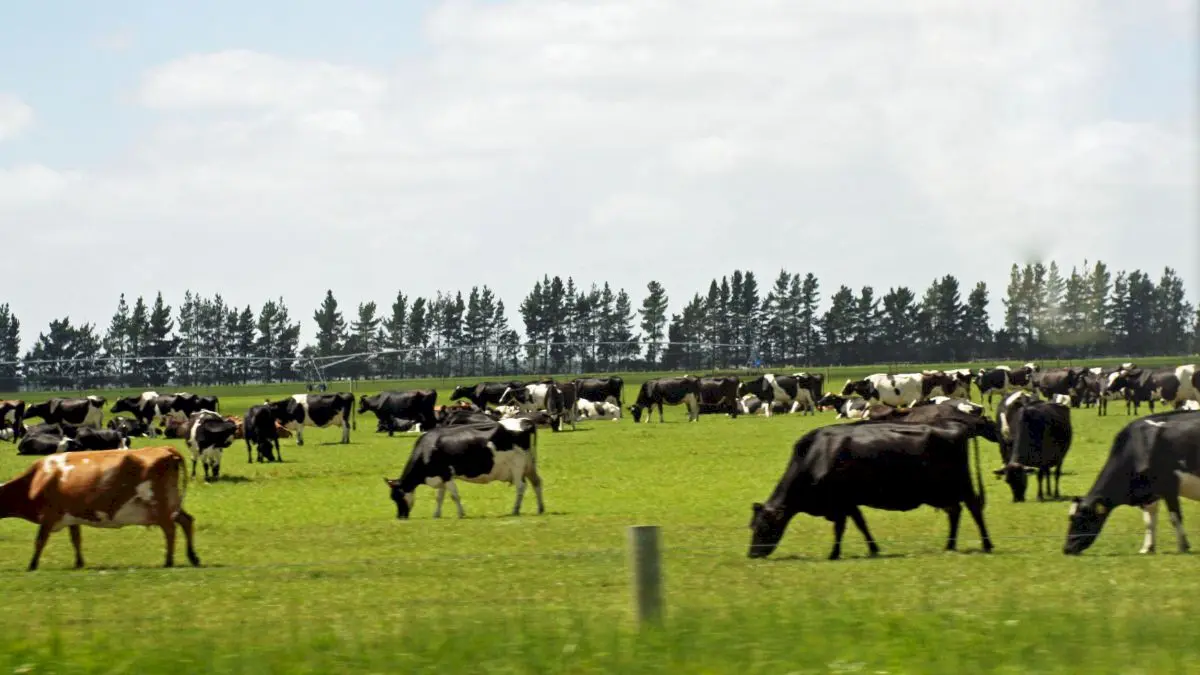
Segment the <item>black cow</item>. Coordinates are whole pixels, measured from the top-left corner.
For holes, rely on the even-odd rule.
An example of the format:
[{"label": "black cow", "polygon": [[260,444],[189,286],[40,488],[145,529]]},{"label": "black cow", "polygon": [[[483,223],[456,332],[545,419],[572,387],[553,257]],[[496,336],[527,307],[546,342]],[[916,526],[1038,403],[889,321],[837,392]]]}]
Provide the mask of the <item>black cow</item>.
[{"label": "black cow", "polygon": [[976,476],[978,495],[971,483],[967,440],[973,435],[965,424],[944,420],[931,424],[871,422],[825,426],[807,433],[794,444],[790,463],[767,502],[753,504],[750,525],[752,536],[748,554],[752,559],[768,556],[775,550],[793,516],[800,512],[827,519],[834,524],[834,545],[828,559],[839,559],[847,518],[851,518],[866,540],[872,557],[880,550],[867,528],[860,506],[907,512],[926,504],[947,512],[950,528],[945,550],[955,550],[962,503],[966,504],[980,532],[984,552],[994,549],[983,519],[983,485],[976,455]]},{"label": "black cow", "polygon": [[22,427],[23,431],[23,436],[36,435],[49,435],[63,437],[74,437],[75,433],[75,428],[71,426],[71,433],[68,435],[62,424],[47,424],[43,423]]},{"label": "black cow", "polygon": [[443,500],[447,489],[454,501],[461,519],[465,514],[455,481],[459,479],[480,484],[501,481],[516,485],[516,498],[511,514],[519,516],[527,481],[533,485],[538,504],[538,514],[544,513],[543,482],[537,471],[536,427],[528,421],[516,419],[440,427],[425,433],[416,442],[406,466],[398,479],[384,478],[397,509],[397,518],[406,519],[411,515],[417,486],[427,485],[436,489],[436,504],[434,518],[440,518]]},{"label": "black cow", "polygon": [[573,432],[577,427],[578,411],[576,406],[578,398],[577,387],[574,381],[569,382],[550,382],[546,395],[546,410],[552,417],[551,428],[554,432],[562,430],[564,422],[570,422]]},{"label": "black cow", "polygon": [[276,419],[271,410],[269,403],[249,407],[243,418],[243,436],[247,450],[248,463],[252,463],[251,452],[252,443],[257,447],[257,458],[259,462],[265,461],[269,462],[282,461],[278,432],[276,425]]},{"label": "black cow", "polygon": [[80,444],[80,449],[89,451],[100,450],[123,450],[128,449],[128,439],[120,432],[108,429],[95,430],[89,427],[80,427],[74,439]]},{"label": "black cow", "polygon": [[161,397],[168,401],[168,410],[190,418],[194,413],[206,410],[218,413],[219,398],[215,396],[199,395],[188,392],[178,392],[169,396]]},{"label": "black cow", "polygon": [[699,381],[699,413],[704,414],[727,414],[736,419],[740,411],[739,389],[740,385],[739,377],[731,376],[716,376],[712,377],[702,377]]},{"label": "black cow", "polygon": [[237,429],[237,424],[212,411],[202,410],[189,416],[184,432],[184,436],[187,446],[191,449],[193,462],[192,476],[195,476],[197,463],[203,462],[205,481],[215,481],[219,479],[221,461],[223,450],[231,445]]},{"label": "black cow", "polygon": [[1034,376],[1034,389],[1047,399],[1051,399],[1056,395],[1072,396],[1076,393],[1083,370],[1069,367],[1055,368],[1037,372]]},{"label": "black cow", "polygon": [[502,396],[511,388],[515,389],[525,387],[523,383],[515,381],[507,382],[485,382],[472,385],[462,385],[456,386],[451,395],[450,400],[455,401],[465,398],[479,408],[484,409],[489,405],[500,405]]},{"label": "black cow", "polygon": [[43,402],[27,406],[24,415],[24,419],[40,417],[47,423],[52,424],[63,422],[78,426],[88,426],[97,429],[101,428],[106,400],[103,396],[92,395],[85,398],[52,398]]},{"label": "black cow", "polygon": [[795,375],[780,375],[766,374],[741,382],[738,391],[738,396],[753,395],[764,403],[765,416],[770,417],[775,408],[768,403],[781,402],[789,405],[789,412],[803,410],[807,413],[816,414],[816,402],[821,396],[823,377],[800,373]]},{"label": "black cow", "polygon": [[152,428],[138,419],[125,417],[114,417],[107,422],[106,428],[123,434],[126,438],[150,435]]},{"label": "black cow", "polygon": [[698,421],[699,414],[700,380],[691,376],[653,379],[643,383],[634,404],[629,407],[635,423],[640,423],[643,410],[647,410],[647,423],[650,419],[653,407],[657,405],[661,424],[663,420],[663,406],[685,404],[688,409],[689,421]]},{"label": "black cow", "polygon": [[1063,552],[1069,555],[1079,555],[1094,543],[1113,509],[1125,505],[1141,507],[1144,511],[1145,535],[1141,553],[1152,553],[1155,549],[1155,534],[1159,500],[1165,501],[1177,535],[1179,551],[1184,554],[1191,549],[1183,528],[1180,497],[1200,501],[1200,411],[1172,411],[1152,415],[1130,422],[1115,437],[1106,462],[1090,490],[1084,497],[1075,499],[1070,507],[1068,532]]},{"label": "black cow", "polygon": [[15,442],[21,438],[25,433],[25,429],[22,422],[25,416],[26,403],[21,400],[0,400],[0,427],[6,427],[10,429],[12,433],[12,440]]},{"label": "black cow", "polygon": [[428,430],[437,425],[434,410],[437,400],[437,391],[432,389],[422,389],[399,392],[395,391],[387,391],[368,396],[364,395],[360,397],[358,412],[359,416],[369,411],[376,415],[381,426],[387,429],[389,436],[393,436],[396,428],[393,422],[400,419],[409,420],[420,425],[420,430]]},{"label": "black cow", "polygon": [[297,438],[297,445],[303,446],[303,430],[305,425],[313,425],[321,428],[332,425],[340,425],[342,429],[341,444],[348,444],[350,437],[350,421],[353,410],[354,399],[352,394],[342,392],[321,394],[297,394],[285,399],[268,403],[274,416],[282,425],[295,433]]},{"label": "black cow", "polygon": [[1006,464],[1012,453],[1012,443],[1014,423],[1017,410],[1026,404],[1040,400],[1035,393],[1023,390],[1017,390],[1007,394],[1001,399],[996,408],[996,421],[1000,434],[1000,464]]},{"label": "black cow", "polygon": [[22,455],[46,455],[64,452],[76,451],[81,449],[79,442],[72,438],[42,433],[26,434],[17,445],[17,454]]},{"label": "black cow", "polygon": [[574,380],[577,398],[595,402],[611,402],[618,406],[619,412],[623,407],[623,395],[624,383],[622,378],[618,376],[596,378],[578,378]]},{"label": "black cow", "polygon": [[1053,499],[1059,498],[1062,465],[1070,448],[1073,434],[1069,408],[1061,404],[1044,401],[1030,401],[1015,408],[1009,416],[1012,440],[1009,444],[1011,452],[1004,467],[995,472],[998,478],[1003,477],[1012,490],[1014,503],[1024,502],[1027,488],[1027,473],[1036,472],[1038,483],[1038,501],[1044,501],[1045,497],[1050,495],[1050,481],[1052,469],[1054,473]]},{"label": "black cow", "polygon": [[147,391],[137,396],[118,398],[109,412],[113,414],[128,413],[148,428],[153,429],[156,422],[175,411],[174,406],[177,396],[161,396],[153,391]]},{"label": "black cow", "polygon": [[1021,367],[1014,369],[1007,366],[1000,366],[990,369],[980,369],[977,378],[977,385],[981,394],[981,400],[986,395],[988,405],[992,404],[994,393],[1007,394],[1017,389],[1032,390],[1034,383],[1033,375],[1039,370],[1037,364],[1028,363]]},{"label": "black cow", "polygon": [[1122,372],[1114,379],[1114,386],[1123,386],[1126,390],[1127,409],[1132,404],[1134,414],[1140,413],[1140,403],[1147,403],[1152,414],[1155,410],[1155,402],[1160,401],[1172,404],[1178,409],[1188,400],[1194,400],[1200,387],[1200,370],[1190,365],[1177,368],[1166,368],[1151,370],[1136,368]]}]

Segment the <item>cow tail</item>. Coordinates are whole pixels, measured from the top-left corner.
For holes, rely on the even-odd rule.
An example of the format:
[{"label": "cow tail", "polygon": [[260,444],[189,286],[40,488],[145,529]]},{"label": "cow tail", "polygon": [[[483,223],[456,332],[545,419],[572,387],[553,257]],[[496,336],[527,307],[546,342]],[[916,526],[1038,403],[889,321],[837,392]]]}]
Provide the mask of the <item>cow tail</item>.
[{"label": "cow tail", "polygon": [[981,462],[978,437],[973,438],[975,457],[975,464],[976,480],[978,492],[978,496],[981,509],[985,507],[986,501],[985,489],[982,476]]},{"label": "cow tail", "polygon": [[355,398],[353,393],[351,393],[351,403],[349,411],[349,414],[351,422],[351,427],[353,431],[357,431],[357,422],[355,412],[357,407]]}]

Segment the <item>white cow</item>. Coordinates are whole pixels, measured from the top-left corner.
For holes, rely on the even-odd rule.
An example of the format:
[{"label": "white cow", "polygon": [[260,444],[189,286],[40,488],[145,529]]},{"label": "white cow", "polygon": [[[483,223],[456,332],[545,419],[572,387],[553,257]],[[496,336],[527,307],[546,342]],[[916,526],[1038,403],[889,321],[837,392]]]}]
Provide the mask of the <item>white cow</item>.
[{"label": "white cow", "polygon": [[618,420],[620,416],[620,408],[615,404],[607,401],[597,402],[590,401],[586,399],[577,399],[576,404],[576,410],[579,417],[583,419],[599,420],[610,419],[614,421]]},{"label": "white cow", "polygon": [[858,381],[848,380],[842,392],[842,396],[858,395],[868,400],[875,400],[894,407],[909,407],[925,398],[924,386],[925,374],[915,373],[891,375],[884,373],[877,373]]}]

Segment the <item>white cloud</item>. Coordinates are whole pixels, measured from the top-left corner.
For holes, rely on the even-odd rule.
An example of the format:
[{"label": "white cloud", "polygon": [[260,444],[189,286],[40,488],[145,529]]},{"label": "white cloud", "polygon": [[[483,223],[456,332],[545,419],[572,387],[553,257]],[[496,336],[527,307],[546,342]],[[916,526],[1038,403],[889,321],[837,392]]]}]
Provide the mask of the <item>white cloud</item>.
[{"label": "white cloud", "polygon": [[[20,180],[0,181],[0,220],[15,213],[42,232],[94,228],[113,233],[111,244],[57,245],[58,259],[68,264],[149,241],[155,254],[132,260],[155,286],[134,288],[118,274],[65,294],[46,281],[22,309],[34,327],[67,310],[103,322],[119,293],[219,291],[242,305],[285,293],[296,316],[306,317],[328,286],[348,306],[363,300],[488,283],[513,307],[543,272],[622,285],[638,295],[651,277],[664,281],[676,304],[736,267],[756,270],[764,287],[780,267],[819,275],[826,296],[840,285],[923,286],[941,273],[990,282],[997,309],[1010,262],[1035,251],[1070,264],[1100,257],[1119,268],[1177,266],[1194,293],[1199,290],[1194,109],[1168,125],[1123,118],[1110,110],[1118,39],[1126,22],[1180,40],[1180,19],[1197,4],[1175,0],[1139,5],[1138,13],[1068,3],[948,2],[821,4],[758,0],[600,0],[588,3],[454,1],[441,2],[423,24],[430,49],[388,71],[239,50],[183,56],[144,73],[136,99],[159,117],[119,163],[62,176],[45,167],[9,168]],[[1153,245],[1146,232],[1168,237],[1171,245]]]},{"label": "white cloud", "polygon": [[0,142],[16,137],[32,124],[34,117],[34,112],[32,108],[17,97],[0,92]]}]

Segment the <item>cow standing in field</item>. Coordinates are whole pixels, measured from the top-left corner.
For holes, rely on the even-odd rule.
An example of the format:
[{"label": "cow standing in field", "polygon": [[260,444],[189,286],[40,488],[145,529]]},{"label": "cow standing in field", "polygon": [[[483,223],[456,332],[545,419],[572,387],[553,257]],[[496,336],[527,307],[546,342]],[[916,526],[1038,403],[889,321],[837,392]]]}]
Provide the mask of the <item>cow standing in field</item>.
[{"label": "cow standing in field", "polygon": [[354,399],[350,393],[339,392],[330,394],[297,394],[285,399],[268,403],[275,417],[285,428],[295,433],[298,446],[303,446],[303,430],[306,425],[316,426],[322,428],[333,425],[340,425],[342,429],[341,444],[350,443],[350,419],[353,411]]},{"label": "cow standing in field", "polygon": [[700,385],[699,406],[701,414],[727,414],[732,418],[736,418],[740,411],[738,394],[740,382],[738,378],[733,376],[700,377]]},{"label": "cow standing in field", "polygon": [[651,419],[653,406],[657,406],[661,424],[663,420],[663,405],[683,405],[687,406],[689,422],[696,422],[699,418],[699,404],[700,388],[699,379],[689,376],[653,379],[643,383],[634,404],[629,407],[635,423],[640,423],[643,411],[646,411],[647,423]]},{"label": "cow standing in field", "polygon": [[574,382],[555,382],[551,381],[546,396],[546,410],[552,417],[551,427],[553,431],[561,431],[565,422],[570,422],[573,432],[577,427],[578,414],[576,409],[578,399],[577,388]]},{"label": "cow standing in field", "polygon": [[48,424],[67,423],[77,426],[84,426],[100,429],[102,425],[106,400],[103,396],[92,395],[85,398],[52,398],[43,402],[27,406],[24,415],[25,419],[40,417]]},{"label": "cow standing in field", "polygon": [[794,375],[781,375],[765,374],[742,382],[738,390],[738,396],[754,395],[761,401],[765,416],[770,417],[775,408],[774,403],[781,403],[787,405],[789,414],[801,410],[816,415],[816,402],[821,396],[823,377],[801,373]]},{"label": "cow standing in field", "polygon": [[881,373],[872,375],[860,380],[847,380],[841,393],[842,396],[859,396],[868,401],[876,401],[894,407],[909,407],[934,395],[948,390],[953,391],[956,385],[954,379],[939,371],[933,371],[928,374],[920,373],[899,374],[893,375]]},{"label": "cow standing in field", "polygon": [[523,383],[515,381],[507,382],[485,382],[474,385],[462,385],[456,386],[451,395],[450,400],[455,401],[466,399],[479,409],[486,409],[489,404],[498,406],[502,403],[501,399],[507,390],[524,387]]},{"label": "cow standing in field", "polygon": [[182,526],[186,540],[187,556],[193,566],[201,564],[193,546],[194,518],[182,509],[187,481],[183,454],[171,447],[154,447],[125,451],[94,451],[51,455],[34,463],[20,475],[0,486],[0,518],[18,517],[39,525],[29,572],[36,570],[43,550],[51,534],[69,527],[77,569],[84,567],[81,525],[100,528],[118,528],[130,525],[158,526],[163,530],[166,541],[166,567],[174,566],[175,526]]},{"label": "cow standing in field", "polygon": [[996,472],[997,477],[1003,477],[1012,490],[1014,503],[1024,502],[1027,489],[1027,473],[1036,472],[1038,483],[1037,498],[1039,502],[1051,495],[1050,486],[1051,470],[1054,474],[1053,499],[1061,498],[1060,485],[1062,465],[1071,445],[1073,434],[1069,407],[1060,403],[1041,401],[1030,401],[1013,409],[1008,417],[1011,431],[1010,453],[1004,466]]},{"label": "cow standing in field", "polygon": [[251,452],[252,443],[257,449],[257,457],[259,462],[265,461],[274,462],[277,457],[279,462],[283,462],[279,442],[278,423],[268,403],[250,407],[242,418],[243,437],[247,450],[248,463],[252,463]]},{"label": "cow standing in field", "polygon": [[1005,395],[998,404],[996,410],[996,423],[998,427],[1000,436],[1000,462],[1003,464],[1007,462],[1012,453],[1013,423],[1020,407],[1039,400],[1035,394],[1024,390],[1016,390]]},{"label": "cow standing in field", "polygon": [[1033,378],[1033,388],[1044,398],[1053,400],[1055,396],[1066,397],[1069,406],[1071,402],[1071,395],[1076,394],[1083,371],[1075,368],[1063,367],[1065,368],[1054,368],[1036,373]]},{"label": "cow standing in field", "polygon": [[526,420],[505,420],[498,423],[490,421],[450,426],[435,429],[419,437],[401,476],[395,480],[384,478],[397,509],[397,518],[406,519],[411,515],[417,486],[426,485],[436,490],[436,506],[433,518],[440,518],[445,494],[448,490],[461,518],[466,516],[455,480],[483,484],[499,480],[516,486],[516,496],[511,515],[519,516],[527,481],[533,486],[538,504],[538,514],[544,513],[543,482],[537,470],[536,427]]},{"label": "cow standing in field", "polygon": [[236,424],[212,411],[202,410],[189,416],[184,431],[187,446],[192,450],[192,476],[195,477],[197,463],[203,463],[205,482],[219,480],[222,451],[231,445],[237,428]]},{"label": "cow standing in field", "polygon": [[988,404],[992,405],[994,393],[1007,394],[1019,389],[1032,391],[1034,383],[1034,375],[1039,369],[1035,363],[1028,363],[1019,368],[1013,369],[1005,365],[1000,365],[990,369],[980,369],[977,378],[977,384],[981,394],[981,401],[986,395]]},{"label": "cow standing in field", "polygon": [[437,391],[432,389],[422,389],[399,392],[395,391],[387,391],[368,396],[364,395],[360,397],[358,415],[370,412],[374,413],[382,426],[388,430],[388,435],[393,437],[395,428],[392,423],[396,420],[411,420],[419,430],[428,430],[437,425],[434,411],[437,401]]},{"label": "cow standing in field", "polygon": [[896,511],[910,511],[926,504],[947,512],[950,529],[945,550],[956,550],[961,504],[965,503],[980,531],[984,552],[994,549],[983,519],[983,486],[976,458],[977,493],[972,485],[967,444],[973,433],[965,425],[950,420],[929,424],[870,422],[825,426],[808,432],[795,443],[789,464],[767,502],[753,504],[750,526],[752,537],[748,554],[752,559],[768,556],[776,549],[791,519],[799,512],[825,518],[834,524],[834,545],[828,559],[838,560],[847,519],[851,519],[867,541],[871,557],[881,551],[867,528],[860,506]]},{"label": "cow standing in field", "polygon": [[24,433],[23,419],[25,418],[25,402],[21,400],[0,400],[0,427],[6,427],[12,431],[10,440],[15,441],[19,440]]},{"label": "cow standing in field", "polygon": [[1140,553],[1154,553],[1159,501],[1165,501],[1177,538],[1179,551],[1184,554],[1191,549],[1183,527],[1180,497],[1200,502],[1200,412],[1173,411],[1155,414],[1130,422],[1115,437],[1106,462],[1090,490],[1084,497],[1074,499],[1069,512],[1069,528],[1063,552],[1069,555],[1079,555],[1094,543],[1113,509],[1121,505],[1137,506],[1143,510],[1145,537]]},{"label": "cow standing in field", "polygon": [[139,395],[120,398],[116,400],[109,412],[113,414],[128,413],[153,432],[156,425],[166,416],[173,412],[174,396],[161,396],[153,391],[146,391]]},{"label": "cow standing in field", "polygon": [[610,403],[616,405],[619,414],[623,407],[623,395],[624,383],[622,378],[618,376],[608,377],[578,378],[573,381],[575,385],[577,398],[599,403]]},{"label": "cow standing in field", "polygon": [[1172,404],[1178,410],[1187,400],[1200,400],[1200,372],[1193,363],[1175,368],[1167,368],[1152,370],[1134,369],[1124,372],[1116,381],[1127,388],[1127,406],[1132,403],[1134,414],[1138,414],[1141,403],[1147,403],[1152,413],[1155,409],[1155,403],[1160,401],[1166,404]]}]

